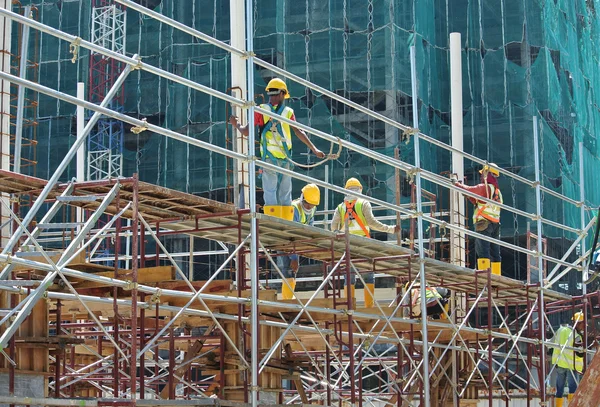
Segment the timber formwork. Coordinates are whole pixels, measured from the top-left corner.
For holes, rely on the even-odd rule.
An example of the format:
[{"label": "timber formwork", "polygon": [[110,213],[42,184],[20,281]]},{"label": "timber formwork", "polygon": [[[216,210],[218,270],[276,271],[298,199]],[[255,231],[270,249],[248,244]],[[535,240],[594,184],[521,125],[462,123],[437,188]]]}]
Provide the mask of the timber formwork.
[{"label": "timber formwork", "polygon": [[[574,298],[551,290],[544,290],[544,302],[539,302],[540,287],[493,274],[486,270],[472,270],[428,258],[424,260],[428,283],[454,290],[456,303],[445,320],[429,320],[426,342],[421,330],[422,320],[412,317],[410,308],[403,299],[405,283],[415,286],[419,259],[412,250],[391,243],[345,235],[258,214],[259,236],[250,236],[249,212],[226,204],[142,182],[135,178],[64,184],[52,188],[47,201],[85,210],[87,219],[105,215],[113,218],[114,229],[94,230],[81,242],[84,249],[76,254],[49,287],[46,296],[21,326],[38,327],[9,338],[8,355],[16,364],[9,372],[29,370],[32,360],[47,370],[50,396],[57,398],[93,398],[102,405],[143,404],[145,399],[190,400],[211,398],[248,403],[250,360],[248,337],[259,336],[260,399],[267,403],[301,402],[305,404],[383,403],[401,406],[423,400],[423,343],[428,345],[431,402],[437,405],[450,404],[455,393],[464,401],[495,397],[536,396],[545,391],[539,367],[546,343],[540,341],[539,321],[535,316],[562,309],[592,308],[589,297]],[[259,331],[253,333],[249,321],[251,298],[246,267],[250,240],[258,239],[260,263],[282,253],[296,253],[323,263],[323,283],[309,300],[278,300],[277,291],[265,285],[258,295]],[[160,266],[160,236],[184,234],[227,243],[232,249],[229,259],[205,281],[189,281],[175,263]],[[11,272],[17,292],[4,292],[4,309],[14,308],[32,288],[18,285],[39,282],[52,269],[42,255],[45,251],[57,265],[63,249],[31,248],[32,238],[26,249],[1,259],[7,264],[17,264]],[[377,301],[375,308],[364,308],[353,299],[344,298],[338,280],[366,272],[382,273],[396,278],[397,293],[390,302]],[[43,180],[0,170],[0,191],[12,194],[16,213],[19,201],[32,202],[47,183]],[[107,237],[115,243],[114,267],[102,266],[89,262],[91,247]],[[120,244],[131,241],[132,267],[124,270],[117,254],[127,251]],[[66,222],[48,222],[36,228],[65,229]],[[144,254],[148,241],[157,245],[156,254]],[[31,356],[23,356],[14,349],[35,348]],[[70,231],[64,233],[66,250],[74,236]],[[125,227],[125,218],[139,225]],[[236,273],[227,273],[234,259]],[[117,190],[109,204],[102,205]]]}]

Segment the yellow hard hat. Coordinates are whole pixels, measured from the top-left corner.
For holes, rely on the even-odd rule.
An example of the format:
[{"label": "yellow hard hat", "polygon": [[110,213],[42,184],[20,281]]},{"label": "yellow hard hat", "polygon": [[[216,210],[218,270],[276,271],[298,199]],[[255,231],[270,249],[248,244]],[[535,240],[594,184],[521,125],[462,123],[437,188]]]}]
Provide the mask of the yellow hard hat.
[{"label": "yellow hard hat", "polygon": [[349,179],[348,179],[345,185],[345,188],[348,189],[353,187],[357,187],[362,189],[362,185],[359,180],[353,177]]},{"label": "yellow hard hat", "polygon": [[485,164],[479,172],[482,173],[485,171],[490,173],[497,177],[500,175],[499,171],[496,164],[492,163],[488,164],[490,165]]},{"label": "yellow hard hat", "polygon": [[274,78],[269,81],[269,82],[266,87],[266,91],[268,95],[269,94],[274,90],[278,90],[279,92],[284,91],[285,93],[285,99],[291,98],[288,91],[287,86],[283,80],[279,78]]},{"label": "yellow hard hat", "polygon": [[576,323],[581,322],[583,322],[584,318],[584,316],[583,312],[579,311],[573,315],[572,320],[573,321]]},{"label": "yellow hard hat", "polygon": [[302,189],[303,199],[310,204],[315,205],[319,205],[320,201],[320,190],[318,186],[314,184],[306,184]]}]

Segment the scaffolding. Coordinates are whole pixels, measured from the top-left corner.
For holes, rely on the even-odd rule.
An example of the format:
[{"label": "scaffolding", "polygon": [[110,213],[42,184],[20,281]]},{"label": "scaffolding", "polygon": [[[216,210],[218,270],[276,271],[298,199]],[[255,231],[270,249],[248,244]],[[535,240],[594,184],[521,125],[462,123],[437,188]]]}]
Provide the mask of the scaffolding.
[{"label": "scaffolding", "polygon": [[[502,210],[531,220],[536,232],[531,235],[536,246],[522,246],[489,238],[436,215],[435,206],[424,205],[424,181],[443,190],[476,197],[457,188],[445,177],[422,168],[420,147],[425,144],[449,151],[477,164],[489,164],[418,131],[418,107],[413,106],[413,127],[400,123],[254,56],[251,39],[245,52],[129,0],[115,2],[248,61],[248,83],[252,83],[255,65],[400,131],[413,139],[414,165],[275,114],[254,105],[254,91],[249,88],[246,101],[131,57],[1,8],[0,16],[124,66],[98,105],[11,74],[0,72],[1,79],[94,112],[85,129],[48,180],[0,170],[0,192],[11,194],[13,234],[2,250],[0,344],[2,363],[9,373],[9,393],[15,393],[15,377],[19,371],[36,370],[48,375],[48,393],[37,399],[16,396],[0,398],[0,402],[46,405],[242,405],[315,404],[347,406],[459,406],[486,401],[488,406],[521,398],[529,405],[550,400],[552,364],[546,358],[547,349],[561,348],[548,337],[550,315],[582,310],[590,328],[594,326],[600,292],[572,296],[553,290],[553,285],[566,272],[586,274],[589,250],[571,262],[569,256],[595,226],[595,218],[587,222],[585,195],[576,201],[541,185],[537,115],[533,117],[534,180],[503,171],[514,182],[535,189],[535,213],[501,203]],[[132,70],[140,70],[246,110],[251,121],[255,112],[268,114],[349,151],[399,171],[413,181],[414,207],[362,195],[369,202],[415,222],[410,247],[298,224],[256,212],[256,178],[249,175],[250,206],[246,209],[137,180],[137,176],[82,182],[60,182],[65,170],[101,116],[248,164],[248,174],[256,174],[257,165],[343,195],[350,191],[299,171],[286,170],[257,158],[252,147],[243,154],[131,116],[115,109],[111,102]],[[435,231],[439,229],[489,241],[527,257],[538,278],[521,281],[435,259]],[[160,237],[183,235],[222,242],[230,248],[226,259],[203,281],[196,281],[183,271]],[[282,253],[296,253],[322,265],[317,290],[293,300],[280,300],[270,281],[259,278],[269,269],[286,284],[273,258]],[[441,321],[415,317],[408,301],[412,288],[436,285],[451,289],[455,298]],[[394,280],[394,289],[376,289],[375,308],[364,308],[358,300],[343,296],[342,279],[364,282],[363,273],[380,273]],[[575,228],[543,217],[542,197],[558,199],[581,210],[581,225]],[[543,227],[557,228],[579,236],[563,256],[553,257],[544,250]],[[113,266],[94,264],[95,253],[105,239],[115,243]],[[50,230],[59,230],[63,246],[53,251],[43,243]],[[83,223],[60,219],[59,214],[71,214],[70,208],[81,208],[86,214]],[[417,59],[413,46],[411,56],[413,97],[417,92]],[[252,39],[252,2],[246,2],[247,37]],[[421,315],[427,315],[425,290],[421,290]],[[251,125],[247,144],[253,147],[256,134]],[[25,209],[20,202],[33,202]],[[107,223],[97,224],[103,215]]]}]

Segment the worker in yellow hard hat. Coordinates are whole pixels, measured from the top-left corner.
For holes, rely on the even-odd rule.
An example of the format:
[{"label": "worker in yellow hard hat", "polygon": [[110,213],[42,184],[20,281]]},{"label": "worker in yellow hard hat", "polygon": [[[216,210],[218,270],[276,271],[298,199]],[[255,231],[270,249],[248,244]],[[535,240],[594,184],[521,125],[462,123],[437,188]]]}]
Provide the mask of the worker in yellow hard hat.
[{"label": "worker in yellow hard hat", "polygon": [[[304,131],[269,115],[255,112],[254,120],[260,134],[261,158],[267,162],[286,169],[292,169],[293,165],[288,159],[292,154],[292,131],[318,158],[324,158],[325,154],[314,145]],[[289,220],[293,220],[292,193],[292,182],[291,177],[269,169],[262,169],[262,185],[264,193],[265,213],[274,216]],[[266,86],[266,91],[269,98],[269,104],[260,104],[261,108],[282,116],[292,121],[296,120],[293,109],[284,105],[284,100],[290,97],[286,84],[281,78],[272,78]],[[243,134],[247,136],[249,132],[248,125],[241,126],[236,116],[231,116],[229,122]]]},{"label": "worker in yellow hard hat", "polygon": [[[584,355],[582,334],[584,333],[584,315],[581,311],[574,314],[572,318],[571,324],[562,324],[560,328],[554,334],[554,343],[561,347],[554,347],[552,351],[552,364],[556,366],[556,384],[555,407],[563,407],[564,384],[568,384],[569,392],[567,397],[570,404],[583,372],[583,359]],[[567,348],[581,348],[580,352]]]},{"label": "worker in yellow hard hat", "polygon": [[[294,209],[293,221],[308,225],[313,225],[316,209],[320,202],[320,190],[318,186],[314,184],[307,184],[302,189],[302,193],[300,197],[292,202],[292,206]],[[289,255],[281,255],[277,257],[277,264],[285,279],[282,285],[282,299],[293,299],[296,282],[296,276],[299,266],[299,257],[296,253]]]},{"label": "worker in yellow hard hat", "polygon": [[[331,225],[331,231],[340,231],[345,230],[346,219],[348,222],[348,233],[361,236],[370,237],[370,233],[371,229],[378,231],[389,233],[398,233],[399,229],[399,224],[394,226],[383,224],[374,217],[370,202],[353,194],[353,192],[362,193],[362,185],[358,179],[354,178],[349,178],[346,183],[344,188],[350,191],[345,197],[343,202],[339,204],[334,213]],[[366,308],[374,306],[374,273],[370,272],[364,274],[365,286],[364,296]],[[355,277],[353,274],[351,284],[346,288],[350,290],[350,295],[355,298]]]},{"label": "worker in yellow hard hat", "polygon": [[[497,205],[469,197],[467,199],[475,205],[473,216],[473,222],[475,231],[485,236],[496,239],[500,239],[500,214],[501,208]],[[481,181],[478,185],[472,186],[466,186],[454,179],[454,185],[470,192],[502,204],[503,198],[497,180],[500,174],[498,167],[494,163],[484,165],[480,171],[481,177]],[[493,274],[501,275],[501,258],[499,245],[482,239],[476,239],[475,245],[477,258],[477,268],[480,270],[486,270],[490,269]]]},{"label": "worker in yellow hard hat", "polygon": [[[449,301],[451,296],[451,292],[449,289],[442,287],[433,287],[427,286],[425,291],[426,307],[426,316],[435,319],[446,319],[444,315],[448,313],[449,307]],[[404,305],[410,304],[410,315],[405,316],[420,317],[421,315],[421,292],[419,284],[413,284],[413,288],[411,289],[410,296],[405,296]],[[411,284],[406,283],[404,289],[405,292]]]}]

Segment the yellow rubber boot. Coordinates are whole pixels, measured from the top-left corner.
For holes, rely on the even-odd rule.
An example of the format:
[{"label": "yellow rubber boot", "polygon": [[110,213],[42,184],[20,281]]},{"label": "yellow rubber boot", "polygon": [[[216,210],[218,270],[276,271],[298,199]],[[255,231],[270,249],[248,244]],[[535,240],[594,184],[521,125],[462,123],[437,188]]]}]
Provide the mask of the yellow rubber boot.
[{"label": "yellow rubber boot", "polygon": [[265,205],[263,209],[264,210],[264,214],[271,216],[280,218],[281,216],[281,209],[282,207],[278,205]]},{"label": "yellow rubber boot", "polygon": [[370,308],[374,306],[374,291],[375,285],[372,283],[367,283],[366,285],[365,283],[364,294],[364,304],[365,308]]},{"label": "yellow rubber boot", "polygon": [[490,259],[488,258],[479,258],[477,261],[477,269],[480,270],[486,270],[490,269]]},{"label": "yellow rubber boot", "polygon": [[501,275],[501,262],[492,262],[491,264],[491,268],[492,274],[499,275]]},{"label": "yellow rubber boot", "polygon": [[449,308],[450,304],[448,303],[447,302],[444,306],[445,314],[443,311],[440,315],[440,319],[443,320],[447,320],[447,313],[449,316]]},{"label": "yellow rubber boot", "polygon": [[281,206],[281,214],[280,216],[281,218],[289,221],[293,221],[294,217],[294,206]]},{"label": "yellow rubber boot", "polygon": [[282,299],[285,300],[290,300],[295,298],[294,294],[296,283],[296,282],[295,278],[286,278],[282,285]]},{"label": "yellow rubber boot", "polygon": [[574,394],[569,394],[567,395],[568,405],[570,405],[574,397]]},{"label": "yellow rubber boot", "polygon": [[556,398],[555,401],[555,407],[563,407],[563,400],[565,399],[561,398]]}]

